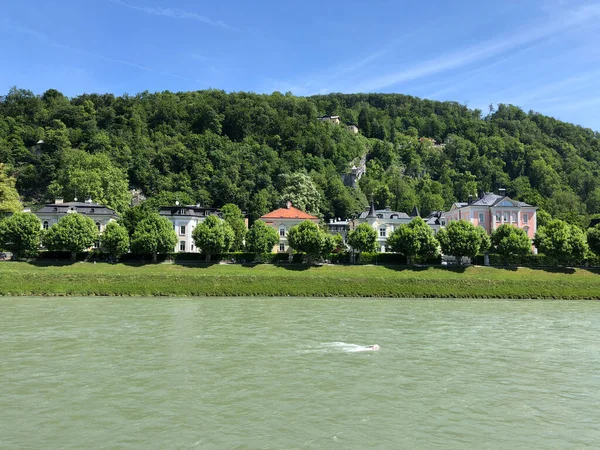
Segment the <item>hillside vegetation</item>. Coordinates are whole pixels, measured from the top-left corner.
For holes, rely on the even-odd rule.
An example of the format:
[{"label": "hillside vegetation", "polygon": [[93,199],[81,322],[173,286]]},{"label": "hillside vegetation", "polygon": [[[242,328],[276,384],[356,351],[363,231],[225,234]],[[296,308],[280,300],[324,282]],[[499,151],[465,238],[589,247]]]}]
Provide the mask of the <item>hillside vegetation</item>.
[{"label": "hillside vegetation", "polygon": [[[454,102],[429,101],[399,94],[334,94],[304,98],[278,93],[263,95],[217,91],[144,93],[136,95],[86,94],[71,99],[52,89],[38,97],[29,91],[14,88],[0,100],[0,159],[8,176],[16,178],[16,187],[24,203],[35,205],[62,195],[66,199],[90,197],[124,212],[130,204],[132,189],[161,203],[199,203],[212,207],[234,202],[254,220],[292,195],[296,204],[328,217],[348,217],[362,209],[372,195],[379,207],[387,206],[409,213],[417,205],[423,215],[467,199],[468,195],[505,187],[509,196],[541,207],[550,214],[582,225],[590,215],[600,213],[600,133],[506,104],[487,115]],[[344,186],[340,176],[367,153],[367,173],[356,188]],[[339,115],[344,123],[355,123],[361,131],[356,135],[339,125],[318,121],[321,115]]]}]

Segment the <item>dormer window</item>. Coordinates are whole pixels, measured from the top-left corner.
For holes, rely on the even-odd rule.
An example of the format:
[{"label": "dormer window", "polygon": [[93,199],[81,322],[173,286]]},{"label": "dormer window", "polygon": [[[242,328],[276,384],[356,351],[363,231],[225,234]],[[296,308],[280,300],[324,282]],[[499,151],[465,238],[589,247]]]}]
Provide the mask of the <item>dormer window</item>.
[{"label": "dormer window", "polygon": [[49,226],[49,222],[48,221],[44,221],[43,224],[43,228],[44,230],[48,230]]},{"label": "dormer window", "polygon": [[100,222],[97,222],[95,223],[97,228],[100,233],[101,230],[101,226]]},{"label": "dormer window", "polygon": [[396,214],[392,214],[390,218],[393,219],[399,219],[399,216]]}]

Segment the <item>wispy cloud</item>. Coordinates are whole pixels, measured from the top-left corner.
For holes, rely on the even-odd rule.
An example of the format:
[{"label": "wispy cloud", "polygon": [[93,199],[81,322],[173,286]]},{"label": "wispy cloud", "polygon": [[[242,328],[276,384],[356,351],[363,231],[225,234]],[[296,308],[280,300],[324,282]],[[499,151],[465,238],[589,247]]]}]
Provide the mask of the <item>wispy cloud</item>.
[{"label": "wispy cloud", "polygon": [[26,35],[36,39],[52,47],[86,55],[93,58],[124,65],[145,71],[155,73],[174,78],[191,81],[200,81],[194,79],[169,72],[156,69],[129,61],[110,57],[78,48],[62,44],[51,39],[43,33],[33,29],[12,24],[5,20],[3,25],[6,29],[10,29],[23,35]]},{"label": "wispy cloud", "polygon": [[167,17],[177,19],[184,19],[197,21],[202,23],[227,29],[233,30],[234,28],[219,20],[215,20],[194,12],[190,12],[174,8],[151,7],[134,5],[118,0],[108,0],[111,2],[133,10],[145,13],[150,15]]},{"label": "wispy cloud", "polygon": [[462,67],[497,55],[510,50],[529,44],[592,21],[597,20],[600,16],[600,4],[577,7],[558,19],[508,38],[486,42],[482,44],[443,55],[423,62],[411,67],[368,79],[356,86],[357,90],[366,92],[379,90],[405,82]]}]

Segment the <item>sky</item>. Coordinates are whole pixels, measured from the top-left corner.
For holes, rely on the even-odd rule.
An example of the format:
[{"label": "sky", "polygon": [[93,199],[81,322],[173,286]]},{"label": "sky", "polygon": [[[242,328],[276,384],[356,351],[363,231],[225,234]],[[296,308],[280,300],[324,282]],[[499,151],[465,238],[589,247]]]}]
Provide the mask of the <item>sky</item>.
[{"label": "sky", "polygon": [[393,92],[441,101],[450,100],[487,112],[489,104],[509,103],[600,131],[600,0],[502,0],[498,1],[464,0],[383,0],[332,2],[321,1],[227,0],[213,1],[163,0],[0,0],[0,96],[14,86],[41,94],[52,87],[71,97],[86,93],[134,94],[145,91],[187,91],[213,88],[227,91],[288,92],[302,96],[334,92]]}]

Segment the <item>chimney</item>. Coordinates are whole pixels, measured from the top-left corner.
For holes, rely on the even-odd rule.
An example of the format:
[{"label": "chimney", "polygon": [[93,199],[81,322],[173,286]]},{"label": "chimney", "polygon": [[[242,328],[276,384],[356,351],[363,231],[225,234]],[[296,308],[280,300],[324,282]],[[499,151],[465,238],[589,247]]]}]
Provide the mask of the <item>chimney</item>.
[{"label": "chimney", "polygon": [[468,197],[468,203],[469,205],[473,203],[473,195],[470,194]]},{"label": "chimney", "polygon": [[385,208],[386,211],[390,211],[391,209],[392,208],[388,205],[386,205]]},{"label": "chimney", "polygon": [[290,209],[292,205],[292,202],[291,201],[287,201],[286,206],[287,209]]},{"label": "chimney", "polygon": [[62,204],[63,202],[63,198],[56,198],[55,200],[55,204]]},{"label": "chimney", "polygon": [[498,191],[500,196],[504,197],[506,194],[506,189],[504,188],[499,188]]}]

